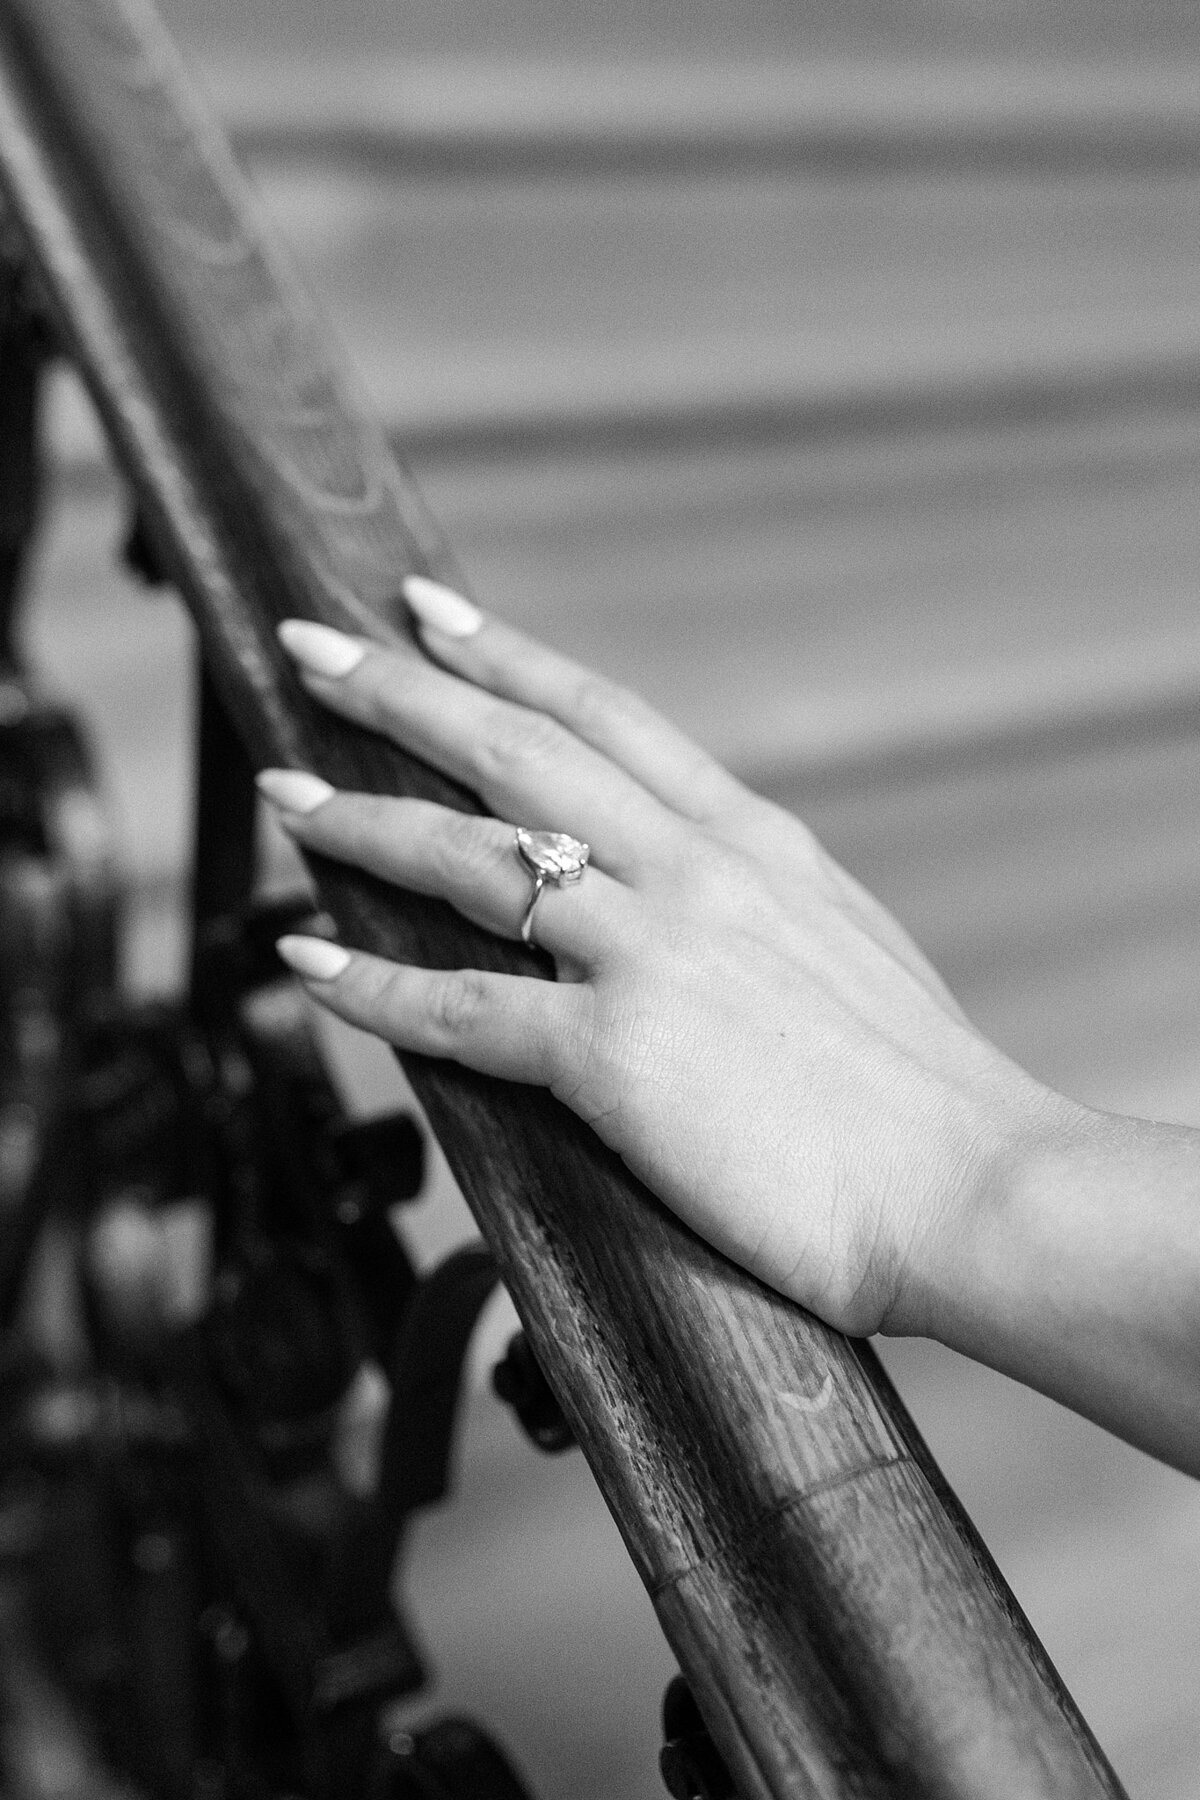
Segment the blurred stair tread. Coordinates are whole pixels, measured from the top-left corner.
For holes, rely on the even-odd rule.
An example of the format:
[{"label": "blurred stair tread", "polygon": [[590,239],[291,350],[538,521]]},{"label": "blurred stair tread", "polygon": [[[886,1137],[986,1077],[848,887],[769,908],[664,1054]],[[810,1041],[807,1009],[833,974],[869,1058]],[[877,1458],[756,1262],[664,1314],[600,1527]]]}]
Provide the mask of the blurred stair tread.
[{"label": "blurred stair tread", "polygon": [[1128,404],[1149,390],[1159,402],[1196,405],[1200,386],[1200,331],[1194,301],[1194,244],[1200,232],[1200,175],[1140,180],[1099,175],[864,178],[853,182],[735,179],[664,184],[405,184],[273,167],[260,173],[265,204],[348,348],[376,410],[417,450],[469,453],[506,438],[514,443],[661,434],[745,435],[870,426],[876,419],[1056,410],[1087,403]]},{"label": "blurred stair tread", "polygon": [[684,57],[516,60],[466,56],[444,57],[275,55],[270,58],[206,56],[201,66],[208,91],[242,152],[278,160],[330,157],[359,167],[485,178],[497,174],[687,168],[720,154],[729,164],[860,171],[873,165],[1065,161],[1069,166],[1098,159],[1109,166],[1193,164],[1200,152],[1200,67],[1177,62],[953,57],[886,58],[875,56],[699,60]]},{"label": "blurred stair tread", "polygon": [[1074,0],[1041,0],[1038,6],[993,7],[915,0],[898,9],[890,0],[841,0],[824,7],[783,6],[776,0],[693,0],[685,9],[672,0],[560,0],[439,0],[356,0],[352,6],[331,8],[325,0],[290,0],[286,8],[237,0],[162,0],[161,8],[175,35],[197,53],[285,58],[302,43],[316,61],[351,54],[378,56],[399,63],[413,56],[523,58],[636,59],[643,55],[797,58],[830,55],[944,56],[952,53],[994,58],[1028,55],[1075,59],[1156,57],[1185,60],[1196,52],[1194,8],[1189,0],[1094,0],[1084,9]]}]

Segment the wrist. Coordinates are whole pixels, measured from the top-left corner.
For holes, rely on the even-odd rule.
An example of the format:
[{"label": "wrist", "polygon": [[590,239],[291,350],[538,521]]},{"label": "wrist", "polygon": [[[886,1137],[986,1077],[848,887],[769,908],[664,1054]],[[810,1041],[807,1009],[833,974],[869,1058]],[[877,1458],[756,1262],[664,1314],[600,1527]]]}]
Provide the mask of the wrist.
[{"label": "wrist", "polygon": [[1065,1245],[1052,1243],[1056,1222],[1048,1202],[1061,1185],[1062,1173],[1086,1145],[1098,1116],[1041,1084],[997,1053],[997,1060],[967,1100],[959,1099],[948,1169],[934,1187],[941,1201],[924,1207],[928,1223],[902,1296],[881,1327],[887,1335],[926,1335],[959,1352],[998,1368],[1008,1366],[1010,1340],[1022,1331],[1021,1319],[1039,1304],[1035,1291],[1045,1277],[1044,1258],[1063,1255]]},{"label": "wrist", "polygon": [[1043,1090],[1030,1098],[1022,1126],[995,1136],[931,1271],[924,1328],[927,1335],[1036,1389],[1178,1467],[1200,1474],[1200,1134],[1193,1129],[1095,1112]]}]

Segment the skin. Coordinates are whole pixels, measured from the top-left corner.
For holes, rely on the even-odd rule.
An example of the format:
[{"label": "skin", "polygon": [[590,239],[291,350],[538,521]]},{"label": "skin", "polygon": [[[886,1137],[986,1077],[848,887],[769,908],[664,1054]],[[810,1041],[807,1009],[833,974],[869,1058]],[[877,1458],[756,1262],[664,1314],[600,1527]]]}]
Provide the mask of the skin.
[{"label": "skin", "polygon": [[358,642],[356,666],[335,678],[298,664],[309,693],[339,714],[383,733],[476,790],[496,817],[482,820],[417,801],[339,792],[280,818],[299,843],[417,891],[441,896],[486,928],[516,938],[531,886],[512,845],[514,824],[566,831],[591,845],[591,864],[579,886],[546,888],[536,910],[535,939],[556,961],[557,983],[473,971],[427,972],[354,952],[333,979],[305,978],[311,994],[331,1011],[403,1048],[445,1057],[501,1077],[550,1086],[670,1207],[731,1257],[844,1332],[928,1335],[1031,1384],[1178,1466],[1200,1474],[1200,1133],[1092,1112],[1036,1082],[978,1033],[900,925],[833,860],[798,819],[753,794],[643,702],[496,621],[486,618],[466,636],[420,627],[426,659]]}]

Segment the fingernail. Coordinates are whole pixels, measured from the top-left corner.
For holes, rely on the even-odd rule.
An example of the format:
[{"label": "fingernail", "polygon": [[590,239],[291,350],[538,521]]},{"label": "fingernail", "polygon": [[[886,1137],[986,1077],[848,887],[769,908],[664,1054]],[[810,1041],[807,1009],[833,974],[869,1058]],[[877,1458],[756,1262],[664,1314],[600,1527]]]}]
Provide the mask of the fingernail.
[{"label": "fingernail", "polygon": [[289,619],[278,625],[278,636],[285,650],[305,669],[317,675],[332,679],[344,678],[359,664],[366,652],[366,643],[325,625],[305,620]]},{"label": "fingernail", "polygon": [[304,979],[320,982],[332,981],[344,972],[351,962],[351,953],[343,947],[323,939],[297,935],[289,935],[277,940],[276,948],[283,961]]},{"label": "fingernail", "polygon": [[332,785],[313,773],[297,770],[272,768],[261,771],[256,778],[257,789],[271,804],[285,812],[302,815],[312,812],[331,798],[336,791]]},{"label": "fingernail", "polygon": [[463,596],[445,585],[422,576],[412,575],[403,580],[402,589],[405,599],[420,623],[451,637],[464,638],[474,635],[482,626],[485,618],[480,609]]}]

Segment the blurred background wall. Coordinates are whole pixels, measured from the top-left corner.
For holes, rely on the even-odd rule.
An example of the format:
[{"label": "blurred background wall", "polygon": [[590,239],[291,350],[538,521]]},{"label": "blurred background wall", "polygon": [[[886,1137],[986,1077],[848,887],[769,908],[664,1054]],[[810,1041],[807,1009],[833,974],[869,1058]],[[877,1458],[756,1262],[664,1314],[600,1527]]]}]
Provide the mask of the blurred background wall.
[{"label": "blurred background wall", "polygon": [[[1200,438],[1200,45],[1194,0],[838,0],[822,8],[783,0],[163,0],[165,14],[230,125],[271,213],[410,461],[484,602],[643,690],[765,791],[795,807],[902,916],[984,1029],[1039,1075],[1089,1102],[1200,1123]],[[884,1347],[912,1408],[1137,1800],[1193,1800],[1200,1788],[1200,1490],[1053,1407],[926,1345]],[[490,1405],[481,1381],[470,1419],[460,1504],[425,1528],[409,1588],[452,1697],[497,1725],[548,1798],[641,1800],[655,1794],[656,1710],[671,1662],[579,1461],[542,1464]],[[29,630],[48,677],[94,710],[135,882],[130,978],[149,987],[175,979],[188,817],[189,632],[173,600],[143,596],[114,563],[125,511],[80,395],[62,380],[52,406],[59,479]],[[358,1106],[391,1100],[397,1079],[386,1055],[344,1036],[333,1045]],[[415,1223],[426,1256],[471,1229],[443,1174]]]}]

